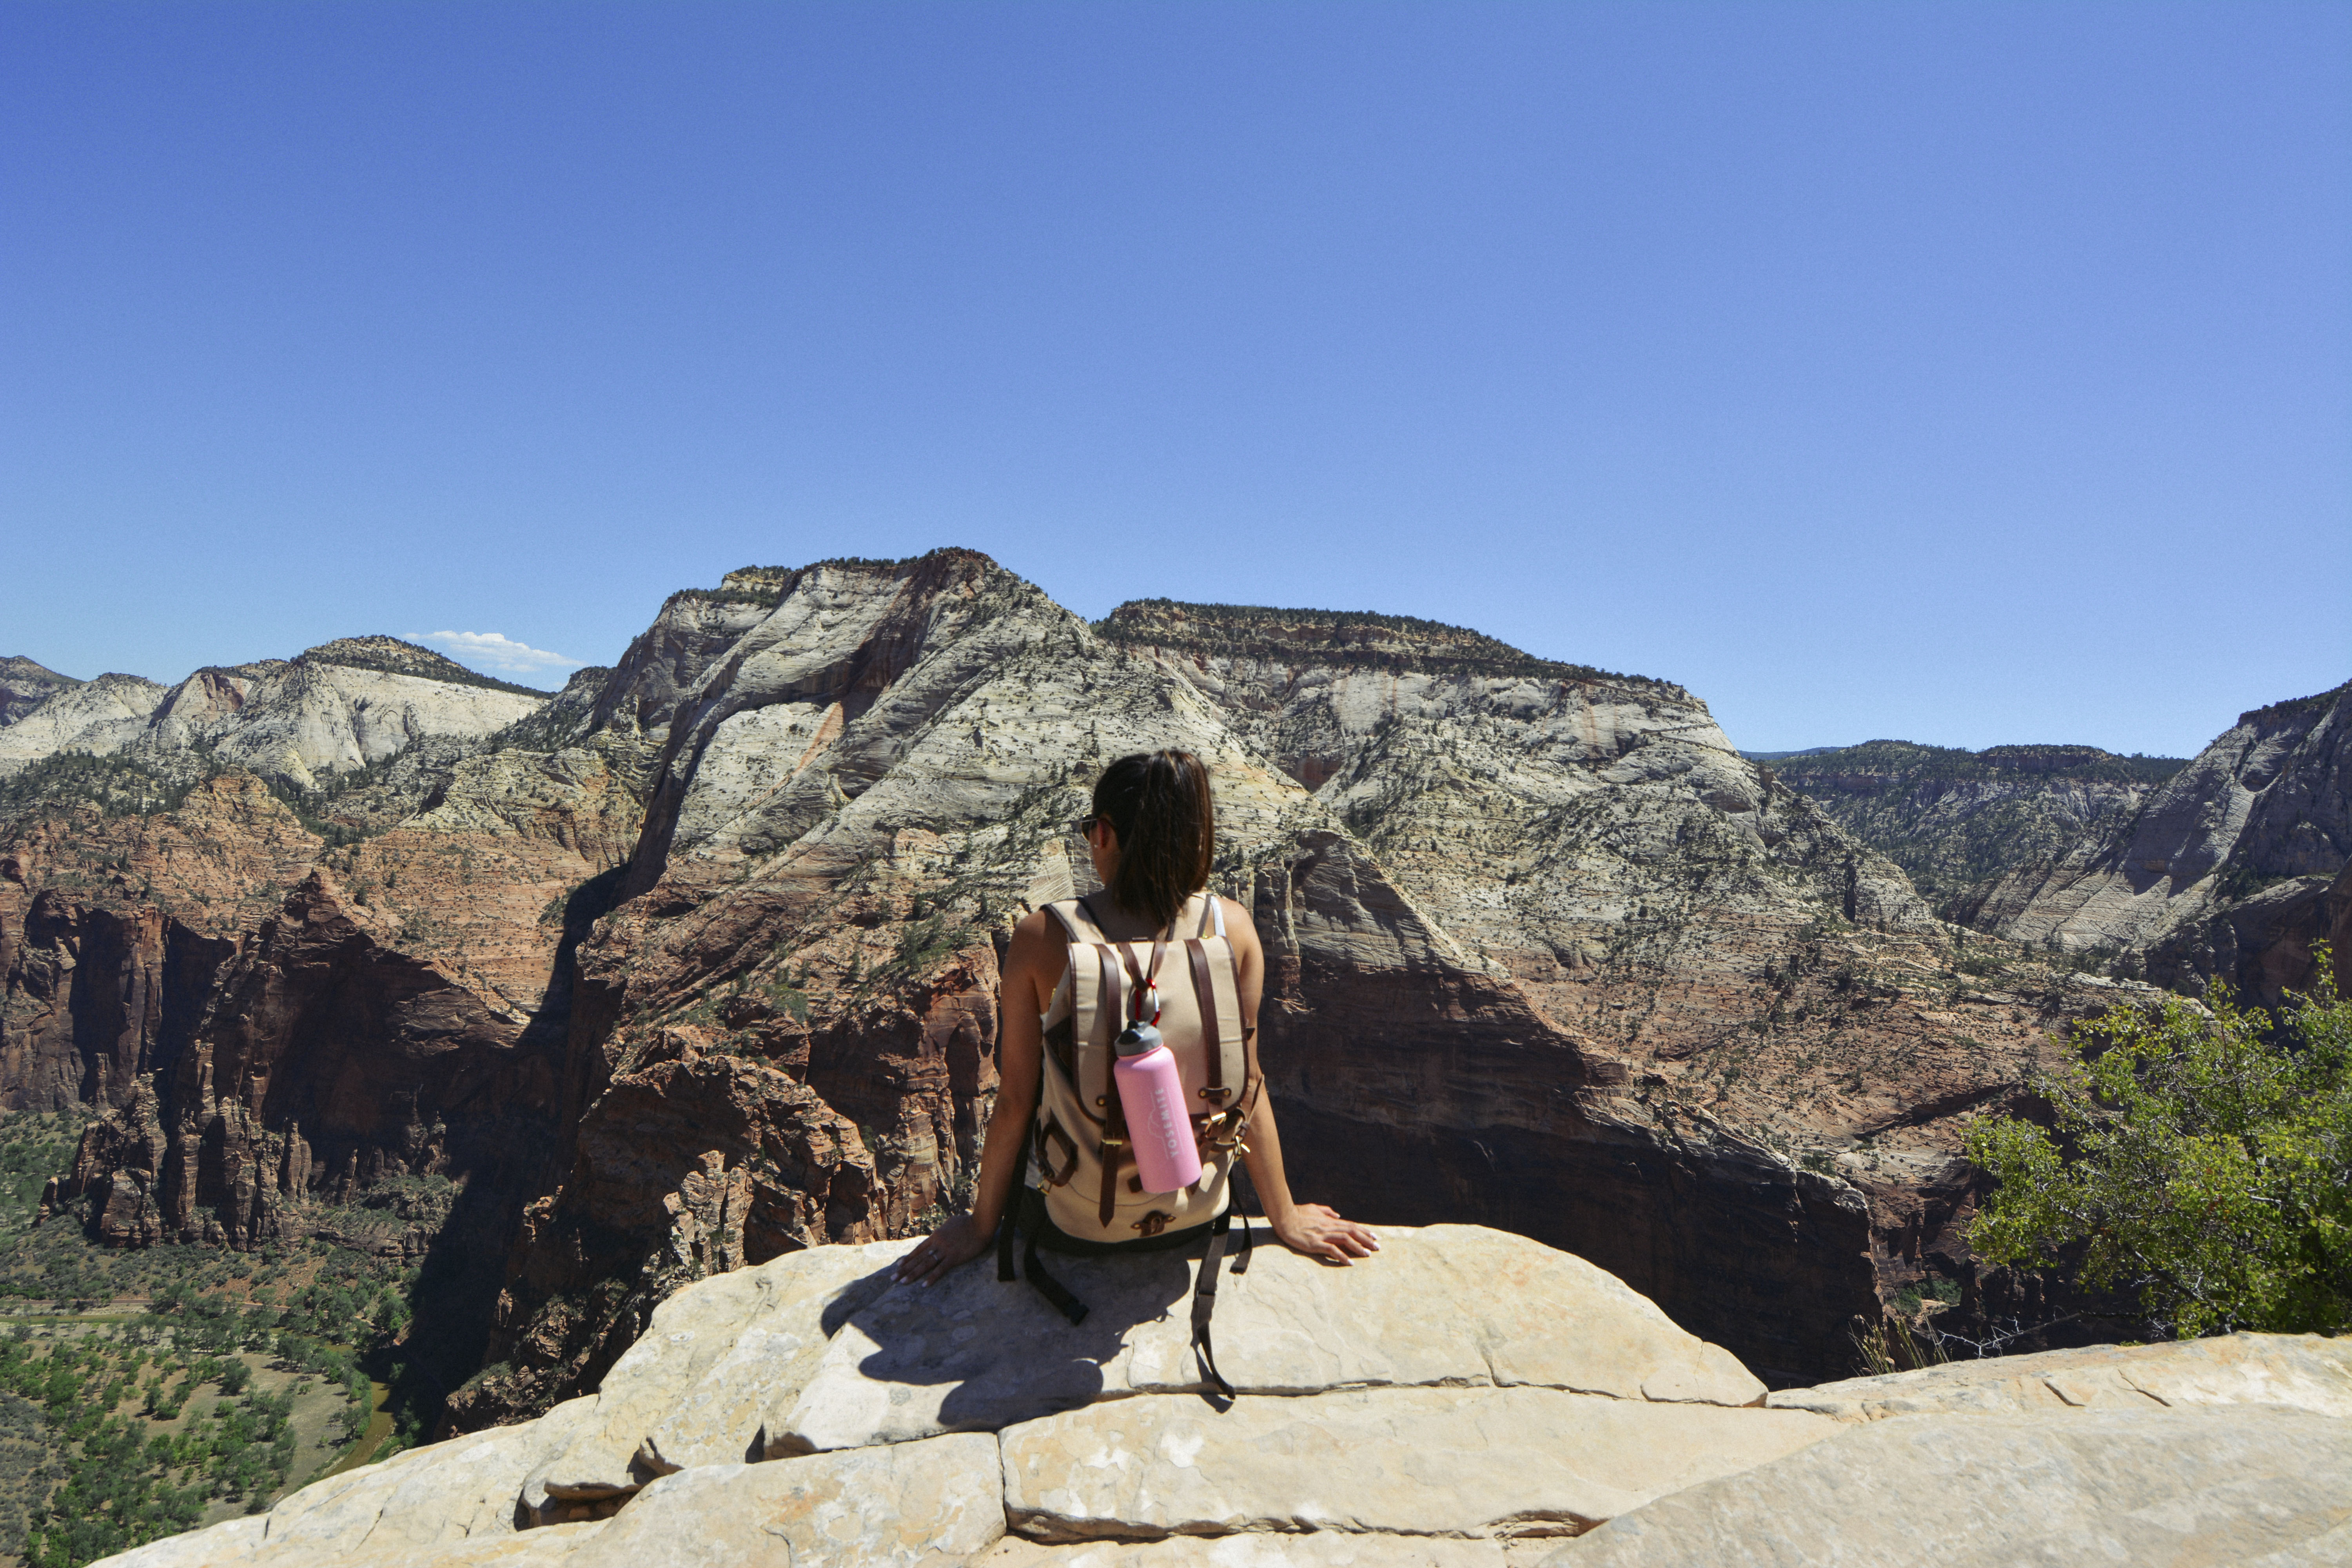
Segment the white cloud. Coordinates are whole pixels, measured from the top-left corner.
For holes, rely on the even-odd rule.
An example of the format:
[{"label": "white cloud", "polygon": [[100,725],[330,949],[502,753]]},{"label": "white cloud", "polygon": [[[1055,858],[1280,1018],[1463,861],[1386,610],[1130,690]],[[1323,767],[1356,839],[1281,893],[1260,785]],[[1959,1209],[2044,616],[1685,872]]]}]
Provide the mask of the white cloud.
[{"label": "white cloud", "polygon": [[411,639],[436,647],[461,662],[506,675],[530,675],[582,667],[585,661],[530,647],[495,632],[462,632],[446,630],[420,635]]}]

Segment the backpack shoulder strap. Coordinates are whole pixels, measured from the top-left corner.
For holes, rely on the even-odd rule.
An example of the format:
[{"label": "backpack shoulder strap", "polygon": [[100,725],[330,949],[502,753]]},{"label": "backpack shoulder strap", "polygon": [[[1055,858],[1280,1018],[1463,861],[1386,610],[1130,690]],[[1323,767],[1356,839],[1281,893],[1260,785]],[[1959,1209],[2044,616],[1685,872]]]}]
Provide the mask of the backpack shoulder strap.
[{"label": "backpack shoulder strap", "polygon": [[1075,944],[1106,943],[1109,939],[1088,912],[1082,900],[1074,898],[1051,903],[1045,907],[1062,927],[1069,942]]},{"label": "backpack shoulder strap", "polygon": [[1213,1110],[1221,1110],[1232,1093],[1224,1083],[1223,1051],[1217,999],[1209,958],[1203,939],[1196,938],[1184,942],[1197,1005],[1203,1046],[1206,1082],[1201,1092]]},{"label": "backpack shoulder strap", "polygon": [[1222,937],[1226,936],[1225,921],[1222,907],[1223,900],[1213,890],[1204,890],[1202,895],[1204,905],[1203,914],[1200,929],[1196,934],[1202,937],[1212,935]]}]

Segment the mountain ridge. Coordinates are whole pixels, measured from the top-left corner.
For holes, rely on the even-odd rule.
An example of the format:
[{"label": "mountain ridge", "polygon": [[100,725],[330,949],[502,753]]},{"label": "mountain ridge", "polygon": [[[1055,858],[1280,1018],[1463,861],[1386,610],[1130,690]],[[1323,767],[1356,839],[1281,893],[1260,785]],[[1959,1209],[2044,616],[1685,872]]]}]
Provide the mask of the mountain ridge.
[{"label": "mountain ridge", "polygon": [[1277,653],[1320,636],[1320,654],[1378,666],[1422,669],[1443,668],[1653,686],[1682,693],[1673,683],[1537,657],[1475,630],[1413,616],[1371,612],[1240,605],[1153,598],[1125,602],[1092,626],[1097,635],[1118,643],[1171,645],[1204,637],[1204,628],[1218,627],[1223,635],[1205,634],[1226,655]]},{"label": "mountain ridge", "polygon": [[416,677],[452,684],[475,686],[527,697],[551,698],[555,693],[488,676],[423,646],[382,633],[334,639],[305,650],[291,662],[310,661]]},{"label": "mountain ridge", "polygon": [[1999,879],[2039,858],[2054,858],[2136,813],[2149,793],[2186,764],[2187,760],[2120,756],[2092,746],[2043,744],[2003,745],[1973,751],[1879,739],[1853,746],[1788,754],[1767,763],[1780,780],[1810,795],[1853,834],[1891,856],[1943,917],[1965,924]]},{"label": "mountain ridge", "polygon": [[[2325,691],[2250,710],[2156,791],[2129,819],[2069,847],[2063,853],[2011,871],[1985,894],[1975,918],[1985,928],[2010,939],[2064,951],[2128,952],[2160,984],[2192,990],[2219,978],[2271,1005],[2309,975],[2314,943],[2329,938],[2339,923],[2335,911],[2352,900],[2352,681]],[[2338,972],[2352,977],[2339,949]]]},{"label": "mountain ridge", "polygon": [[[454,1426],[539,1411],[600,1376],[678,1284],[802,1247],[909,1234],[960,1201],[993,1098],[997,963],[1013,920],[1092,883],[1075,830],[1094,772],[1118,752],[1182,743],[1210,759],[1220,801],[1218,887],[1252,910],[1270,959],[1264,1039],[1304,1193],[1402,1222],[1466,1217],[1589,1251],[1781,1382],[1844,1368],[1843,1324],[1907,1285],[1969,1277],[1958,1232],[1974,1201],[1956,1152],[1969,1114],[2017,1101],[2048,1033],[2118,994],[2015,953],[1971,974],[1899,869],[1731,747],[1700,700],[1671,683],[1535,660],[1478,634],[1407,618],[1188,610],[1188,642],[1137,613],[1110,638],[979,552],[950,548],[894,563],[852,559],[730,574],[719,589],[673,593],[614,667],[577,672],[551,700],[480,691],[435,699],[466,725],[394,736],[357,721],[394,677],[309,659],[159,688],[131,760],[209,757],[229,772],[174,814],[114,816],[66,801],[0,840],[0,964],[14,989],[0,1080],[42,1061],[41,1095],[98,1096],[104,1117],[53,1193],[54,1207],[114,1241],[299,1237],[315,1194],[443,1173],[464,1179],[447,1226],[414,1237],[436,1342],[480,1349],[431,1366]],[[292,1013],[239,999],[301,995],[328,951],[348,992],[411,997],[377,1023],[384,1058],[425,1061],[446,1037],[452,1072],[372,1116],[322,1090],[326,1042]],[[233,740],[270,710],[327,715],[315,763]],[[243,812],[268,835],[208,826]]]}]

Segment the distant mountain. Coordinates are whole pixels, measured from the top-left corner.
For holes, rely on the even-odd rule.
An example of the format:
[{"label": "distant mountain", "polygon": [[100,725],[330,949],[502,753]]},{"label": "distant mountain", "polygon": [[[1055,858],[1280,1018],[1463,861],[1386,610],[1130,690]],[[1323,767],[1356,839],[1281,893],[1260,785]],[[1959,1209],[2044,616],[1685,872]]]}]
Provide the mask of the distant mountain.
[{"label": "distant mountain", "polygon": [[75,678],[63,676],[21,656],[0,657],[0,726],[7,726],[58,692],[85,684]]},{"label": "distant mountain", "polygon": [[1906,872],[1918,890],[1944,918],[1970,924],[1980,903],[2000,879],[2020,868],[2050,860],[2130,819],[2153,790],[2186,765],[2183,759],[2116,755],[2095,747],[2076,745],[2005,745],[1977,752],[1883,739],[1854,746],[1782,753],[1769,766],[1780,780],[1811,798],[1856,837],[1885,853]]},{"label": "distant mountain", "polygon": [[389,636],[377,635],[337,639],[305,651],[296,661],[381,671],[538,698],[551,698],[554,693],[495,679],[469,668],[436,651]]},{"label": "distant mountain", "polygon": [[1968,1278],[1966,1119],[2018,1102],[2053,1031],[2131,992],[1990,942],[1953,944],[1896,866],[1726,739],[1699,699],[1673,683],[1538,658],[1475,632],[1402,616],[1139,602],[1092,626],[981,554],[948,549],[919,559],[748,570],[671,597],[613,669],[580,671],[553,700],[498,687],[395,639],[357,638],[163,686],[118,676],[53,692],[0,739],[0,1107],[98,1111],[49,1205],[103,1243],[266,1246],[313,1235],[324,1214],[446,1179],[454,1207],[415,1216],[394,1244],[419,1273],[409,1377],[459,1426],[525,1415],[594,1384],[680,1283],[798,1247],[908,1234],[962,1201],[995,1091],[999,957],[1013,920],[1092,879],[1076,825],[1102,763],[1131,749],[1189,746],[1216,776],[1220,887],[1250,910],[1268,956],[1263,1043],[1302,1194],[1384,1221],[1480,1220],[1561,1243],[1618,1272],[1707,1337],[1790,1381],[1849,1370],[1848,1323],[1906,1286]]},{"label": "distant mountain", "polygon": [[2352,681],[2327,691],[2251,710],[2151,794],[2139,810],[2057,856],[2011,870],[1981,900],[1977,923],[2011,940],[2068,950],[2113,951],[2143,959],[2149,979],[2181,987],[2221,977],[2267,1001],[2309,976],[2312,943],[2330,935],[2352,895]]},{"label": "distant mountain", "polygon": [[[142,678],[112,674],[54,688],[0,731],[0,780],[60,755],[112,757],[184,782],[224,763],[234,763],[301,791],[315,790],[328,775],[347,775],[431,742],[480,740],[531,716],[551,695],[483,676],[432,650],[386,636],[332,640],[292,658],[205,668],[168,688]],[[76,763],[65,770],[85,784],[91,781],[89,768]]]}]

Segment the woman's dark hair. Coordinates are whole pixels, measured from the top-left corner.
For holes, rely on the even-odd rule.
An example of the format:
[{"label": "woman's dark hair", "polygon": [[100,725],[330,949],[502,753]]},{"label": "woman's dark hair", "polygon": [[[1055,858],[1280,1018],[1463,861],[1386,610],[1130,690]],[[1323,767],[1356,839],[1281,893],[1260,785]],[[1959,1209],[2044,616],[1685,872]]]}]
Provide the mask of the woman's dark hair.
[{"label": "woman's dark hair", "polygon": [[1214,819],[1208,772],[1199,759],[1183,750],[1164,750],[1119,757],[1107,767],[1093,788],[1093,810],[1116,830],[1119,853],[1109,892],[1119,909],[1165,926],[1174,920],[1191,895],[1207,885],[1214,853]]}]

